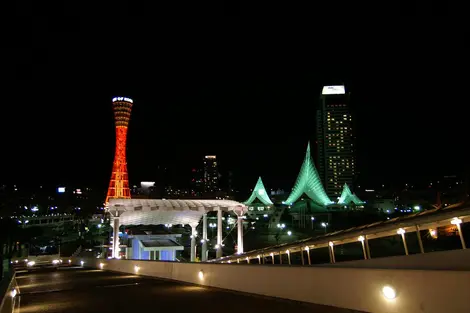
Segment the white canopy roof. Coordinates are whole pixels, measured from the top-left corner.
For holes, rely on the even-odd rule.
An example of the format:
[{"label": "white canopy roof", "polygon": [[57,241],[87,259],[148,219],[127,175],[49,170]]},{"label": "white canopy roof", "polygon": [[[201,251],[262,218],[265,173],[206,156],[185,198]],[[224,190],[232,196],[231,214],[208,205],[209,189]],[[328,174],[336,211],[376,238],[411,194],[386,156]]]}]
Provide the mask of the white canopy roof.
[{"label": "white canopy roof", "polygon": [[238,215],[243,215],[246,211],[247,207],[241,203],[230,200],[188,200],[190,199],[180,200],[148,199],[109,199],[109,205],[107,210],[114,217],[119,217],[119,225],[135,225],[184,224],[197,225],[204,213],[220,209],[224,211],[232,211]]}]

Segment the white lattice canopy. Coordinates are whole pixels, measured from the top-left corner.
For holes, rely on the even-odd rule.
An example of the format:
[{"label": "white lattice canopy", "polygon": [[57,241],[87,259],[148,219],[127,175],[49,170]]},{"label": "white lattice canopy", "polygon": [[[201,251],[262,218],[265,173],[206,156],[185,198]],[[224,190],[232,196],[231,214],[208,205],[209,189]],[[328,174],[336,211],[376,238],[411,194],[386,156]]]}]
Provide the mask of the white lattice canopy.
[{"label": "white lattice canopy", "polygon": [[226,212],[232,211],[237,215],[242,215],[246,212],[247,208],[244,204],[230,200],[174,200],[152,199],[110,199],[107,210],[112,216],[112,218],[119,217],[119,225],[139,225],[182,224],[197,225],[204,213],[215,211],[219,209]]}]

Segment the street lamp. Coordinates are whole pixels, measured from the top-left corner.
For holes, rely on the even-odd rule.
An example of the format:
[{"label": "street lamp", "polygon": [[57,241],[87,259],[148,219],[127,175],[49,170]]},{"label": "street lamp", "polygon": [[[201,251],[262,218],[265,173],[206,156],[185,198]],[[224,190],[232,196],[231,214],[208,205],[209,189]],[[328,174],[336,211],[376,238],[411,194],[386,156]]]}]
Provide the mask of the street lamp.
[{"label": "street lamp", "polygon": [[314,227],[314,223],[313,223],[315,219],[315,217],[311,216],[311,228],[313,231]]},{"label": "street lamp", "polygon": [[324,227],[324,231],[326,234],[326,228],[327,230],[328,223],[323,222],[322,221],[321,226]]},{"label": "street lamp", "polygon": [[209,223],[209,226],[211,230],[211,238],[213,238],[213,229],[218,226],[217,225],[216,223]]}]

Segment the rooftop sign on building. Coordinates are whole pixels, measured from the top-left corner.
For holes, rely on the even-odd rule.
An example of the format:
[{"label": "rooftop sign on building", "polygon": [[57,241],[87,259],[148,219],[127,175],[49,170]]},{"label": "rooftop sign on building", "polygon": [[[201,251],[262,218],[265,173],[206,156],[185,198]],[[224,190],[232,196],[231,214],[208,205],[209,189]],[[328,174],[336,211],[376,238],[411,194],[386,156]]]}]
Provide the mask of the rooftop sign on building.
[{"label": "rooftop sign on building", "polygon": [[326,95],[341,94],[345,94],[345,89],[344,85],[336,85],[334,86],[324,86],[322,90],[322,95]]}]

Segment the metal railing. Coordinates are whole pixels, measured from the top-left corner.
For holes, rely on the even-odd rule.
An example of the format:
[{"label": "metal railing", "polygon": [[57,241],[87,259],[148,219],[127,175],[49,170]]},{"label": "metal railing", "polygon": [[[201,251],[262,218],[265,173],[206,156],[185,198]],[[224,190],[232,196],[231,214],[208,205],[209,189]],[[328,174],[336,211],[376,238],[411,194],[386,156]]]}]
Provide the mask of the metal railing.
[{"label": "metal railing", "polygon": [[12,313],[19,304],[19,302],[17,301],[19,293],[19,288],[16,281],[16,276],[15,272],[12,268],[10,271],[6,273],[2,280],[0,282],[0,313]]},{"label": "metal railing", "polygon": [[291,264],[290,254],[300,252],[303,265],[312,265],[310,250],[327,247],[329,251],[330,259],[330,263],[336,263],[335,258],[334,247],[340,245],[355,242],[360,242],[363,250],[364,259],[371,259],[369,240],[381,238],[396,235],[400,235],[404,246],[405,254],[408,255],[408,249],[405,237],[405,233],[416,232],[421,254],[424,252],[420,230],[427,229],[435,230],[439,227],[445,226],[453,224],[457,227],[461,242],[462,248],[466,250],[466,244],[461,229],[461,223],[470,221],[470,205],[463,203],[442,208],[424,211],[411,215],[351,228],[301,240],[291,243],[277,245],[211,260],[207,262],[227,263],[247,261],[249,264],[251,259],[256,259],[260,264],[265,262],[267,258],[271,259],[270,263],[274,264],[275,260],[274,256],[278,255],[282,265],[282,255],[287,254],[288,264]]}]

